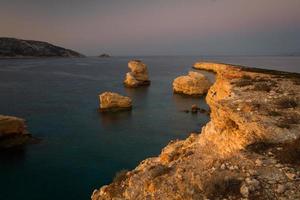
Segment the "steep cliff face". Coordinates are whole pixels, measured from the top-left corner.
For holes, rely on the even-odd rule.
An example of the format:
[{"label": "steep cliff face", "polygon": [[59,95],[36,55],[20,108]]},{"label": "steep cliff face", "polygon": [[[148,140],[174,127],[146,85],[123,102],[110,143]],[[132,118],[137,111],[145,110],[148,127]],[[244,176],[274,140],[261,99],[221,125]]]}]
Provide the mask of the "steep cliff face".
[{"label": "steep cliff face", "polygon": [[29,40],[24,40],[13,38],[1,38],[0,36],[0,58],[8,58],[29,57],[83,57],[83,55],[79,53],[72,50],[67,49],[50,44],[46,42],[37,41]]},{"label": "steep cliff face", "polygon": [[177,141],[172,141],[164,148],[159,156],[142,161],[138,167],[133,170],[118,176],[111,184],[94,191],[92,200],[113,199],[153,199],[157,200],[176,199],[250,199],[300,199],[300,127],[299,123],[300,113],[299,101],[300,97],[300,75],[288,73],[214,63],[196,63],[194,68],[214,71],[217,75],[216,81],[209,91],[206,98],[211,110],[211,121],[202,129],[201,134],[195,133],[185,140]]}]

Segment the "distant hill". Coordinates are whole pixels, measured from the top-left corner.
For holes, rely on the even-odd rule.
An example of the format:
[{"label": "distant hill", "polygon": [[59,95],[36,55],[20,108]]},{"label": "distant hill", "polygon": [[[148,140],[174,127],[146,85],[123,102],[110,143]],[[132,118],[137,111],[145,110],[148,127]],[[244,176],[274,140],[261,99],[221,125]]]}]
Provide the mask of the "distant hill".
[{"label": "distant hill", "polygon": [[67,49],[57,46],[51,44],[46,42],[30,40],[25,40],[13,38],[0,37],[0,58],[12,58],[33,57],[83,57],[85,56],[81,54],[72,50]]}]

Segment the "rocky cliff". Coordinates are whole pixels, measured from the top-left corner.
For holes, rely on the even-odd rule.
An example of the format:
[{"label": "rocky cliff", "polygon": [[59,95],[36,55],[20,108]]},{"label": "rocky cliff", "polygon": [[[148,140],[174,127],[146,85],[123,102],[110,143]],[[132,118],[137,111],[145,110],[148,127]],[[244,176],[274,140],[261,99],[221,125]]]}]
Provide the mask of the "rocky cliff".
[{"label": "rocky cliff", "polygon": [[119,174],[111,184],[94,191],[92,195],[92,200],[125,199],[150,199],[161,200],[176,199],[180,200],[197,199],[300,199],[300,107],[299,103],[300,95],[300,74],[289,73],[213,63],[196,63],[194,68],[216,71],[216,81],[209,91],[206,98],[211,110],[211,121],[202,128],[201,134],[193,133],[185,140],[171,141],[162,151],[158,157],[149,158],[141,162],[134,170]]},{"label": "rocky cliff", "polygon": [[36,41],[30,40],[24,40],[13,38],[1,38],[0,36],[0,58],[6,58],[39,57],[83,57],[83,55],[77,52],[47,43],[47,42]]}]

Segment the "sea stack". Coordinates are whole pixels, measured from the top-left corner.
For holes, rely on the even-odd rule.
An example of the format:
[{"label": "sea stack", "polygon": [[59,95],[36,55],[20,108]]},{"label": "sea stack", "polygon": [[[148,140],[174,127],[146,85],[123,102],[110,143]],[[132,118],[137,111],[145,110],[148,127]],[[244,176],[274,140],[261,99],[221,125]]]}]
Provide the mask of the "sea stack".
[{"label": "sea stack", "polygon": [[99,95],[100,104],[99,111],[102,112],[114,112],[127,110],[131,110],[132,108],[132,101],[129,97],[123,96],[117,93],[109,92],[105,92]]},{"label": "sea stack", "polygon": [[191,71],[185,76],[180,76],[176,78],[173,82],[173,89],[174,93],[178,93],[195,96],[199,96],[207,93],[212,84],[211,83],[204,75],[198,72]]},{"label": "sea stack", "polygon": [[133,88],[141,86],[146,86],[150,85],[150,81],[148,76],[148,72],[146,64],[139,60],[131,60],[130,62],[129,60],[128,66],[131,71],[127,73],[124,81],[124,85],[127,87],[133,87]]},{"label": "sea stack", "polygon": [[11,116],[0,115],[0,149],[8,148],[21,145],[27,143],[31,137],[26,128],[25,120],[24,119]]}]

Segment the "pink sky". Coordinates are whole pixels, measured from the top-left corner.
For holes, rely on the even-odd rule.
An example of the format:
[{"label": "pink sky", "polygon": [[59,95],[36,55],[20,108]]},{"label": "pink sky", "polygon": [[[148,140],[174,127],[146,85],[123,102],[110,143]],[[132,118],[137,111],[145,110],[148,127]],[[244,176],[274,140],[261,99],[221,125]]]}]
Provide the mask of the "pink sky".
[{"label": "pink sky", "polygon": [[63,46],[74,49],[89,55],[96,55],[103,52],[107,52],[116,55],[132,55],[141,54],[146,55],[203,54],[263,54],[300,52],[300,0],[188,0],[162,0],[144,1],[140,0],[82,1],[61,0],[56,3],[40,0],[29,0],[25,1],[17,0],[2,0],[0,4],[0,36],[6,36],[47,41]]}]

